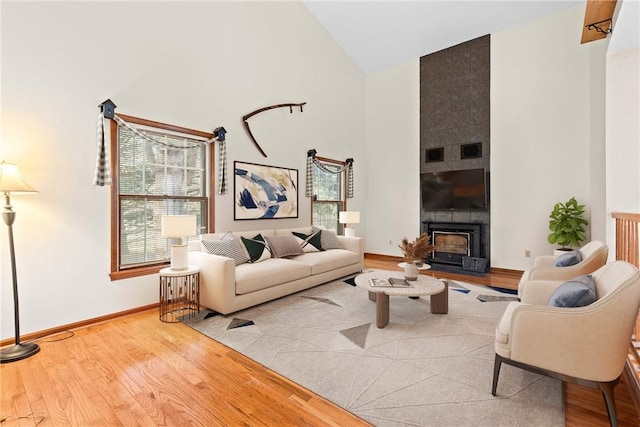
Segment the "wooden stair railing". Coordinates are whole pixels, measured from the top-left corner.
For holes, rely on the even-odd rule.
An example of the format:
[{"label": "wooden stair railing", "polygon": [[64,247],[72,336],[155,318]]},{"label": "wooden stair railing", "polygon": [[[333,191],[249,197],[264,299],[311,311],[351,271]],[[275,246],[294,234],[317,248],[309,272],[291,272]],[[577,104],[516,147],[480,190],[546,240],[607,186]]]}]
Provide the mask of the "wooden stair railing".
[{"label": "wooden stair railing", "polygon": [[[612,215],[616,222],[616,260],[624,260],[640,268],[640,214],[636,213],[620,213],[614,212]],[[629,380],[628,384],[631,395],[637,411],[640,415],[640,312],[636,322],[627,359],[627,369],[625,377]]]}]

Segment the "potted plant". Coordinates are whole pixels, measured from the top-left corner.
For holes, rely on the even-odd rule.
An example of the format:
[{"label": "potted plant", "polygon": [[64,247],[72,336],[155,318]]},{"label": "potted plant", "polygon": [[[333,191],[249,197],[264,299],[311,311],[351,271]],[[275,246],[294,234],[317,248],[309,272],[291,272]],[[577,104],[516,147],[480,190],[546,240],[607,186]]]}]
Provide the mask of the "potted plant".
[{"label": "potted plant", "polygon": [[556,203],[550,215],[549,225],[550,233],[547,239],[549,243],[561,245],[561,251],[567,251],[580,246],[580,243],[586,239],[584,226],[588,225],[588,221],[583,218],[585,205],[579,205],[574,196],[565,203]]},{"label": "potted plant", "polygon": [[405,264],[405,278],[409,280],[416,280],[418,272],[418,263],[421,265],[427,257],[435,248],[434,246],[430,244],[430,238],[426,233],[422,233],[416,240],[410,243],[406,237],[403,238],[398,246],[403,252]]}]

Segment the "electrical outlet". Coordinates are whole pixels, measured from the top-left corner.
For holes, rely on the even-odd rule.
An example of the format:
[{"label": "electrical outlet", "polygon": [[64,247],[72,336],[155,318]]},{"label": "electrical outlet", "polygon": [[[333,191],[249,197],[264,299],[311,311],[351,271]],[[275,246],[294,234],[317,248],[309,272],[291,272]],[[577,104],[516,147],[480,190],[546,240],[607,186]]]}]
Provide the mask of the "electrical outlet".
[{"label": "electrical outlet", "polygon": [[531,251],[529,250],[525,250],[524,254],[525,258],[530,258],[531,256]]}]

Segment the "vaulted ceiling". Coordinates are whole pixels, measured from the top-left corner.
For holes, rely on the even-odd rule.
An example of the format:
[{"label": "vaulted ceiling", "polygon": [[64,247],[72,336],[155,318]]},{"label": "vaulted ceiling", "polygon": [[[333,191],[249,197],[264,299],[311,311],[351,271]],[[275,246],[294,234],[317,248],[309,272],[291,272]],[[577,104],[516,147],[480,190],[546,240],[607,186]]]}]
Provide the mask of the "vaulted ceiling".
[{"label": "vaulted ceiling", "polygon": [[[416,1],[333,1],[303,0],[309,10],[327,30],[346,53],[365,74],[374,73],[405,62],[458,44],[481,36],[499,31],[584,3],[588,0],[550,1],[541,0],[535,1],[524,0],[492,1],[434,1],[430,0]],[[576,43],[580,42],[581,28],[576,28]],[[622,0],[626,2],[638,4],[638,0]]]}]

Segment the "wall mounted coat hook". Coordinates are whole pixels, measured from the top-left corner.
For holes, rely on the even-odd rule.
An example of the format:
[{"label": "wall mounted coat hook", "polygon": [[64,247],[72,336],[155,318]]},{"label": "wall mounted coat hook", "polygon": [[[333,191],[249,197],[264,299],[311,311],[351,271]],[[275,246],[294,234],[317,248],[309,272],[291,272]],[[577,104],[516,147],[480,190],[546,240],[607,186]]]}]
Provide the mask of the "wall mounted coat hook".
[{"label": "wall mounted coat hook", "polygon": [[592,23],[586,26],[587,30],[595,30],[600,33],[607,35],[612,33],[612,19],[606,19],[601,21],[593,23]]}]

